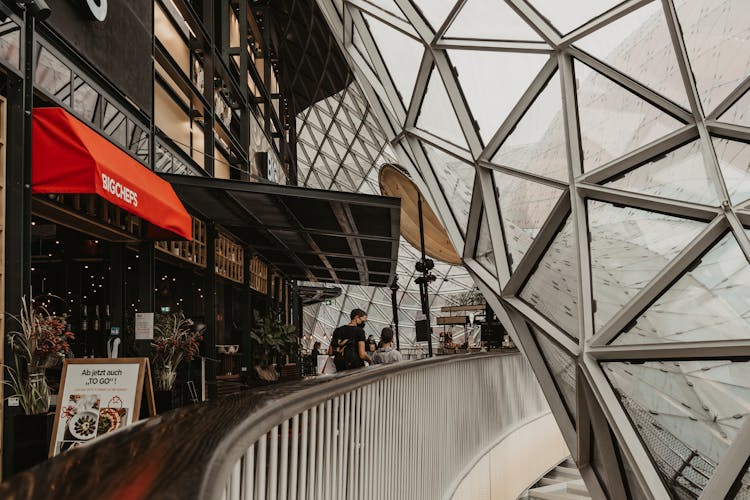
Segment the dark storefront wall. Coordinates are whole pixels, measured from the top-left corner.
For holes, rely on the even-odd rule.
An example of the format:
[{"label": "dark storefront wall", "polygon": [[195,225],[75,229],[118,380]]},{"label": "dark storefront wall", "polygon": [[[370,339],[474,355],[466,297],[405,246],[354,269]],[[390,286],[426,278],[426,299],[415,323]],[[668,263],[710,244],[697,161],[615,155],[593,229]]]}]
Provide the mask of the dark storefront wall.
[{"label": "dark storefront wall", "polygon": [[153,0],[109,0],[107,18],[102,22],[94,20],[84,1],[74,0],[47,0],[52,12],[46,23],[51,28],[79,54],[146,113],[151,116],[153,96],[152,47],[152,34]]}]

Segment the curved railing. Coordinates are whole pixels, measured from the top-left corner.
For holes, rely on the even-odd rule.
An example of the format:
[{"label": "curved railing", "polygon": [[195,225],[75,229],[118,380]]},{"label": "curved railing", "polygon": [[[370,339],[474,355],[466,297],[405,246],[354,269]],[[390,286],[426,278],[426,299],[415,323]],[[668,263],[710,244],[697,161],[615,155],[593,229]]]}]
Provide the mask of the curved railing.
[{"label": "curved railing", "polygon": [[332,499],[336,498],[435,499],[445,496],[463,469],[503,433],[520,422],[548,410],[528,362],[518,354],[491,353],[450,356],[364,369],[350,374],[274,386],[235,395],[217,402],[183,408],[118,431],[88,446],[75,449],[0,484],[0,499],[92,498],[125,499],[151,498],[204,499]]}]

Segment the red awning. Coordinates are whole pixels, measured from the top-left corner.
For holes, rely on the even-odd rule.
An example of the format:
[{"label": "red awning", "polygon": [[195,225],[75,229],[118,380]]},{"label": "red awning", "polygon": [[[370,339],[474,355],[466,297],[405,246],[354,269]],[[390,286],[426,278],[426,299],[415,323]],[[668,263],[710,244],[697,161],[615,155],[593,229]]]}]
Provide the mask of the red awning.
[{"label": "red awning", "polygon": [[192,239],[192,220],[169,183],[153,173],[97,132],[61,108],[35,108],[33,114],[32,192],[36,194],[57,193],[96,194],[117,206],[149,222],[147,234],[150,239]]}]

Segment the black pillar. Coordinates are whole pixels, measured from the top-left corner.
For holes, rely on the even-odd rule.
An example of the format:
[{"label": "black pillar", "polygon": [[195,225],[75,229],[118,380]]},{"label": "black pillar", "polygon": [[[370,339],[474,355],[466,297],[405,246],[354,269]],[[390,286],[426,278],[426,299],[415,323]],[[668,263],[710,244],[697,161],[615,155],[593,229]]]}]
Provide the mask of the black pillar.
[{"label": "black pillar", "polygon": [[216,256],[215,249],[216,231],[214,223],[208,222],[206,226],[206,260],[207,264],[206,271],[205,317],[207,326],[203,342],[203,354],[205,358],[205,371],[208,399],[216,399],[218,395],[216,378],[217,368],[216,340],[217,336],[217,303]]},{"label": "black pillar", "polygon": [[[137,268],[138,280],[138,312],[155,312],[155,248],[153,242],[142,242],[137,257],[138,264]],[[151,340],[133,340],[134,353],[127,352],[128,355],[147,356],[151,349]]]},{"label": "black pillar", "polygon": [[251,251],[249,247],[244,248],[243,268],[244,278],[243,287],[241,293],[241,314],[240,323],[241,335],[240,350],[242,357],[240,372],[241,380],[246,381],[252,367],[250,353],[251,344],[249,335],[252,324],[252,295],[250,289],[250,271]]},{"label": "black pillar", "polygon": [[[110,318],[109,319],[109,329],[105,329],[103,333],[105,340],[108,344],[112,336],[113,331],[119,332],[121,343],[125,324],[125,304],[126,300],[125,287],[125,281],[126,254],[125,245],[121,243],[109,243],[110,257],[109,296],[108,301]],[[119,352],[119,356],[123,356],[123,351],[122,344],[120,344]],[[106,308],[104,312],[106,318]]]},{"label": "black pillar", "polygon": [[397,300],[397,292],[399,289],[398,280],[398,276],[394,276],[393,282],[390,286],[391,293],[392,311],[392,322],[394,326],[395,331],[396,349],[400,350],[399,323]]},{"label": "black pillar", "polygon": [[[5,200],[6,206],[14,208],[6,210],[5,235],[5,312],[16,315],[20,313],[23,297],[29,295],[31,282],[30,259],[31,225],[31,164],[33,91],[34,71],[33,63],[34,41],[34,18],[26,12],[24,21],[21,58],[23,74],[22,80],[9,73],[7,91],[6,184]],[[3,402],[4,408],[3,435],[3,477],[7,477],[15,471],[15,463],[13,451],[15,446],[13,421],[15,416],[21,413],[20,407],[8,407],[7,399]],[[10,368],[15,368],[13,355],[6,342],[3,342],[5,364]],[[11,325],[15,329],[19,325]]]}]

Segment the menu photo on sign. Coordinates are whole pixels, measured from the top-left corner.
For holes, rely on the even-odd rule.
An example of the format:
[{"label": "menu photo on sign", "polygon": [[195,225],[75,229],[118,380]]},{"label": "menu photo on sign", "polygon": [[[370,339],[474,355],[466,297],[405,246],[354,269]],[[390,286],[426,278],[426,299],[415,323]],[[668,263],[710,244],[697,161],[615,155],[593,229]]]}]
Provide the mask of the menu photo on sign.
[{"label": "menu photo on sign", "polygon": [[131,424],[139,419],[142,394],[145,387],[150,414],[155,415],[155,409],[149,363],[147,358],[107,358],[103,359],[71,359],[64,362],[49,456],[54,456],[73,448],[88,444],[96,438],[115,431]]}]

